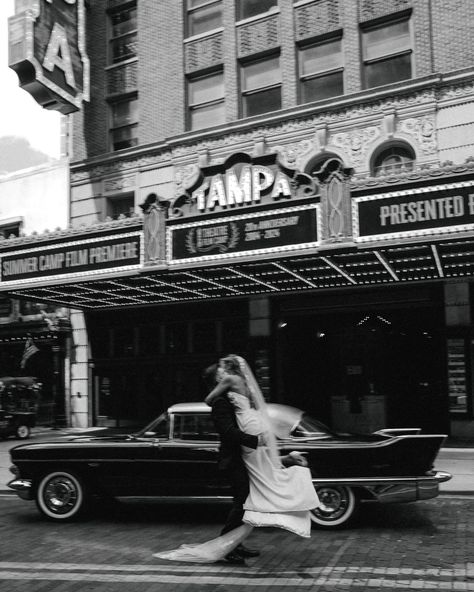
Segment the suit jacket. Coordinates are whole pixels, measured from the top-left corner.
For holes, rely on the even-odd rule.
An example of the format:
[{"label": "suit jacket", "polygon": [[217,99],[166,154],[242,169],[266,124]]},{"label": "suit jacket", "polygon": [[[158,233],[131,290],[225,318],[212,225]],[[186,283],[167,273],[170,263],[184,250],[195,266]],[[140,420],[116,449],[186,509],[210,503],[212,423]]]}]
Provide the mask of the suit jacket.
[{"label": "suit jacket", "polygon": [[211,415],[220,437],[219,464],[219,468],[224,469],[230,469],[240,467],[244,468],[241,449],[242,445],[247,447],[256,449],[258,445],[258,436],[244,433],[238,427],[234,408],[225,395],[217,397],[212,406]]}]

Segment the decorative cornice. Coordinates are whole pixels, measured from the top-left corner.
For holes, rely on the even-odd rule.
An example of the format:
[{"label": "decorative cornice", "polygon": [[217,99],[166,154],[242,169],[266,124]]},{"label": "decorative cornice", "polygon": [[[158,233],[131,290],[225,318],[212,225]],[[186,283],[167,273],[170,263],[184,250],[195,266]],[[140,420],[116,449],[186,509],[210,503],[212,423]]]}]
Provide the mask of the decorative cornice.
[{"label": "decorative cornice", "polygon": [[464,164],[454,164],[450,162],[443,163],[441,166],[436,165],[432,166],[427,165],[416,169],[416,170],[395,175],[361,178],[353,177],[351,184],[351,190],[357,190],[377,188],[397,184],[423,181],[438,180],[443,177],[474,173],[474,157],[469,157]]},{"label": "decorative cornice", "polygon": [[[388,110],[399,112],[411,108],[417,109],[434,105],[441,100],[447,100],[474,95],[473,72],[464,72],[465,78],[454,83],[449,78],[449,84],[445,83],[442,76],[436,75],[413,81],[389,85],[381,90],[362,91],[355,94],[311,104],[302,105],[253,118],[233,121],[217,128],[188,133],[168,139],[160,143],[142,146],[119,153],[110,153],[85,161],[71,164],[71,180],[72,184],[119,172],[131,172],[158,166],[187,165],[186,161],[204,150],[221,150],[229,146],[241,149],[254,142],[256,137],[265,137],[276,144],[280,143],[283,136],[324,127],[330,124],[338,126],[341,131],[349,131],[355,128],[355,120],[360,119],[370,120]],[[428,152],[433,149],[426,141],[424,145]],[[417,134],[423,134],[423,130],[416,130]]]}]

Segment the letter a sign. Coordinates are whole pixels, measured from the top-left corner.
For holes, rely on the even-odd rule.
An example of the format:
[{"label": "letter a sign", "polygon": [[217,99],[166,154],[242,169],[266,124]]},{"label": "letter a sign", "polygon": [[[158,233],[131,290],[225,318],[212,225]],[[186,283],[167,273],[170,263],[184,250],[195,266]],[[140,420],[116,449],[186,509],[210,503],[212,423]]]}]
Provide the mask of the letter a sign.
[{"label": "letter a sign", "polygon": [[85,39],[85,0],[17,0],[17,13],[9,19],[9,66],[17,73],[21,87],[31,94],[39,104],[48,109],[57,110],[65,114],[80,110],[84,101],[89,101],[89,61],[86,54]]}]

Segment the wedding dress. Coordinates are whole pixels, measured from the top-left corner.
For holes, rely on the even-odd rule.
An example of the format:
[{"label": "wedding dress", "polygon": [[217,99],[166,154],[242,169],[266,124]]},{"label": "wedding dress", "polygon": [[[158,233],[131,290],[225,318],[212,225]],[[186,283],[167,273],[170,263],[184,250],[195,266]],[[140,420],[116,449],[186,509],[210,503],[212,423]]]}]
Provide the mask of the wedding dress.
[{"label": "wedding dress", "polygon": [[284,529],[306,538],[310,537],[311,524],[310,511],[321,504],[312,483],[310,469],[296,465],[285,468],[280,461],[275,439],[266,411],[266,405],[254,377],[245,361],[239,358],[250,397],[231,391],[227,395],[235,409],[237,422],[240,430],[249,434],[264,434],[267,445],[254,449],[242,447],[242,456],[249,475],[249,494],[244,505],[243,525],[212,540],[199,544],[183,545],[177,549],[153,554],[157,558],[185,562],[206,563],[219,561],[246,539],[254,527],[276,527]]}]

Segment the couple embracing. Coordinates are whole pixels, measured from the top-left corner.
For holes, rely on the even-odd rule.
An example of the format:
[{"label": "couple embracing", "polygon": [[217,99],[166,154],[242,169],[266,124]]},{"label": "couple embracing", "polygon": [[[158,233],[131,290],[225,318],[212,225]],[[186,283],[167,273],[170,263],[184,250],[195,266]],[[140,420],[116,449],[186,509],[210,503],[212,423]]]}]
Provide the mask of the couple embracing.
[{"label": "couple embracing", "polygon": [[154,554],[156,558],[203,563],[224,560],[232,564],[244,564],[244,557],[257,557],[258,553],[242,545],[254,527],[276,527],[284,529],[306,538],[310,537],[311,521],[309,511],[319,506],[319,501],[311,480],[311,475],[303,456],[295,452],[285,456],[279,456],[275,435],[272,430],[265,401],[255,378],[246,361],[239,356],[229,355],[221,360],[215,372],[215,386],[204,401],[212,408],[211,414],[221,440],[219,467],[227,472],[233,494],[233,506],[219,537],[197,545],[184,545],[172,551]]}]

